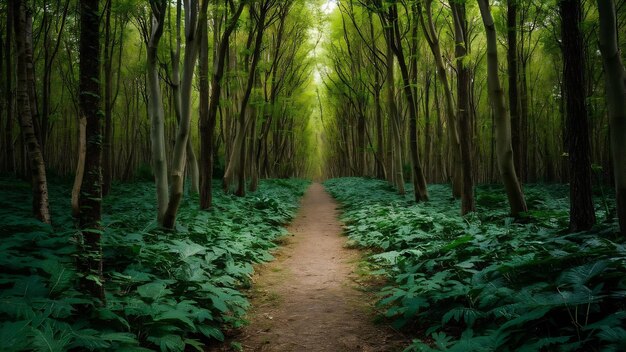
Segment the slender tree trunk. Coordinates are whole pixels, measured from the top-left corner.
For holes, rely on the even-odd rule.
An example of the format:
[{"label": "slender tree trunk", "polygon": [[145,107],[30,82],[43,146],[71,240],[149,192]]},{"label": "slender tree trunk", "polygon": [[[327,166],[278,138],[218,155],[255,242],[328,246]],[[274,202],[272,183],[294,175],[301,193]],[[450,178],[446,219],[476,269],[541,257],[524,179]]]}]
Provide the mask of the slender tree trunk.
[{"label": "slender tree trunk", "polygon": [[459,119],[458,123],[460,149],[462,165],[462,204],[461,211],[462,215],[475,211],[474,191],[472,151],[472,141],[473,137],[471,124],[469,96],[470,88],[470,79],[469,70],[464,61],[469,49],[469,42],[467,39],[467,24],[465,3],[450,1],[455,29],[455,51],[457,70],[457,87],[458,115]]},{"label": "slender tree trunk", "polygon": [[170,182],[169,202],[163,220],[163,227],[170,229],[174,228],[176,217],[183,193],[183,186],[185,166],[191,123],[191,94],[194,71],[198,52],[200,34],[201,30],[199,24],[203,23],[206,19],[208,4],[208,0],[201,0],[199,6],[197,0],[187,0],[184,2],[185,8],[185,42],[186,40],[183,75],[181,85],[181,117],[175,141]]},{"label": "slender tree trunk", "polygon": [[32,191],[32,210],[35,217],[43,222],[47,223],[51,223],[48,201],[48,190],[45,166],[43,156],[39,142],[35,132],[29,92],[28,65],[32,66],[32,56],[28,47],[29,40],[26,38],[32,34],[32,28],[28,28],[28,24],[33,22],[27,21],[26,6],[22,0],[12,0],[14,16],[13,20],[15,35],[15,43],[17,58],[17,105],[19,109],[19,119],[23,143],[25,144],[27,154],[28,168],[30,172]]},{"label": "slender tree trunk", "polygon": [[147,50],[148,115],[150,118],[150,131],[152,163],[155,179],[157,199],[157,217],[159,224],[163,225],[164,217],[169,201],[166,154],[165,145],[165,137],[164,114],[158,68],[158,47],[163,31],[166,7],[164,2],[151,1],[152,13],[152,25],[150,35],[146,42]]},{"label": "slender tree trunk", "polygon": [[518,65],[517,34],[517,2],[520,0],[507,0],[507,38],[508,46],[507,51],[508,79],[509,89],[508,93],[509,99],[509,107],[511,119],[511,125],[514,165],[520,179],[525,179],[522,170],[522,128],[520,110],[518,75]]},{"label": "slender tree trunk", "polygon": [[447,122],[447,128],[449,143],[451,150],[452,168],[451,172],[452,180],[453,196],[457,198],[462,196],[463,182],[463,166],[461,158],[461,148],[457,129],[458,123],[452,93],[443,60],[438,36],[432,16],[432,0],[426,0],[425,4],[426,16],[426,21],[420,13],[420,17],[424,33],[434,58],[437,69],[437,73],[443,85]]},{"label": "slender tree trunk", "polygon": [[5,85],[6,111],[6,123],[4,131],[5,153],[6,157],[5,162],[5,170],[14,174],[16,169],[13,137],[14,109],[14,104],[13,77],[14,73],[13,60],[13,53],[11,43],[13,39],[13,31],[14,1],[9,0],[7,5],[6,22],[5,61],[6,68]]},{"label": "slender tree trunk", "polygon": [[86,152],[86,120],[85,116],[78,116],[78,146],[77,150],[78,154],[78,159],[71,196],[72,216],[77,219],[80,217],[80,193],[84,176]]},{"label": "slender tree trunk", "polygon": [[[172,72],[171,79],[173,102],[177,122],[180,123],[183,113],[183,104],[181,92],[180,63],[180,56],[181,42],[180,37],[181,29],[182,5],[182,0],[177,0],[176,25],[176,47],[171,49]],[[191,137],[187,138],[186,151],[186,159],[187,157],[186,169],[190,178],[190,189],[191,193],[199,193],[199,172],[197,160]]]},{"label": "slender tree trunk", "polygon": [[212,178],[214,159],[215,140],[214,139],[217,114],[222,87],[222,79],[226,62],[226,53],[228,52],[230,36],[236,27],[238,19],[243,11],[246,1],[241,1],[237,9],[229,21],[219,43],[214,61],[214,65],[213,76],[211,82],[211,93],[206,116],[201,114],[200,123],[200,136],[201,144],[200,157],[202,168],[201,177],[200,200],[200,208],[205,209],[211,208],[212,203]]},{"label": "slender tree trunk", "polygon": [[[208,22],[199,23],[200,31],[199,74],[199,99],[200,143],[201,147],[200,154],[200,168],[199,172],[200,180],[199,188],[200,196],[200,207],[203,209],[210,207],[212,196],[210,193],[212,192],[212,156],[212,146],[207,147],[204,132],[205,127],[202,125],[208,120],[209,98],[209,49],[208,26]],[[203,150],[206,147],[208,151]],[[209,195],[206,194],[208,189]],[[217,30],[217,25],[214,30]],[[205,204],[208,200],[208,205]]]},{"label": "slender tree trunk", "polygon": [[[240,115],[238,119],[238,123],[237,136],[236,141],[241,145],[236,145],[230,158],[229,165],[226,170],[223,180],[223,189],[228,192],[233,176],[237,173],[239,184],[236,195],[241,196],[245,196],[245,187],[242,183],[246,180],[241,174],[245,173],[245,155],[246,151],[245,144],[249,121],[246,117],[248,103],[256,75],[256,68],[259,61],[263,36],[265,25],[265,20],[269,9],[267,1],[263,1],[260,5],[254,47],[254,51],[252,54],[252,61],[249,68],[248,77],[245,89],[240,106]],[[239,153],[235,154],[235,149]]]},{"label": "slender tree trunk", "polygon": [[487,36],[487,54],[489,95],[494,115],[496,142],[496,151],[499,170],[507,194],[512,216],[518,216],[522,212],[528,211],[521,187],[515,171],[511,140],[511,123],[509,115],[505,105],[504,94],[498,76],[498,60],[496,30],[489,6],[488,0],[478,0],[480,10]]},{"label": "slender tree trunk", "polygon": [[384,138],[383,121],[382,114],[381,99],[380,95],[381,91],[379,84],[377,82],[374,97],[375,110],[376,130],[376,177],[382,180],[386,179],[386,175],[387,171],[385,168],[385,156],[383,148],[384,148]]},{"label": "slender tree trunk", "polygon": [[616,193],[617,212],[621,234],[626,236],[626,72],[621,58],[618,40],[618,34],[615,5],[613,0],[597,0],[600,22],[600,47],[604,63],[608,109],[610,117],[610,137]]},{"label": "slender tree trunk", "polygon": [[102,192],[103,196],[108,195],[111,186],[113,166],[112,157],[112,143],[113,133],[112,110],[113,106],[112,101],[112,73],[113,41],[111,37],[111,12],[112,0],[105,1],[105,32],[103,57],[104,61],[103,65],[104,83],[104,128],[103,151],[102,163],[103,167],[103,179]]},{"label": "slender tree trunk", "polygon": [[391,44],[388,40],[387,45],[386,59],[387,75],[387,97],[389,109],[389,121],[392,139],[393,140],[392,145],[392,178],[399,194],[403,195],[406,193],[403,172],[402,144],[400,124],[400,118],[395,98],[394,55],[391,48]]},{"label": "slender tree trunk", "polygon": [[82,0],[80,8],[81,19],[80,50],[80,110],[86,121],[86,150],[84,179],[82,183],[80,199],[80,224],[82,235],[80,266],[83,274],[81,285],[94,297],[104,302],[103,272],[101,238],[102,162],[102,121],[100,107],[100,43],[99,20],[99,0]]},{"label": "slender tree trunk", "polygon": [[414,197],[416,202],[427,201],[429,197],[425,179],[421,165],[419,155],[419,146],[417,132],[417,111],[415,91],[411,84],[403,50],[397,9],[397,5],[395,2],[389,9],[389,22],[390,27],[387,30],[387,38],[392,44],[391,48],[398,61],[403,82],[403,88],[407,101],[409,112],[409,148],[412,168],[414,192]]},{"label": "slender tree trunk", "polygon": [[580,26],[582,18],[581,5],[580,0],[560,0],[559,4],[561,16],[562,30],[562,45],[564,64],[563,76],[565,89],[566,107],[566,143],[568,148],[570,191],[570,231],[576,232],[590,229],[595,222],[595,213],[592,196],[591,153],[589,134],[588,113],[586,103],[586,87],[583,40]]}]

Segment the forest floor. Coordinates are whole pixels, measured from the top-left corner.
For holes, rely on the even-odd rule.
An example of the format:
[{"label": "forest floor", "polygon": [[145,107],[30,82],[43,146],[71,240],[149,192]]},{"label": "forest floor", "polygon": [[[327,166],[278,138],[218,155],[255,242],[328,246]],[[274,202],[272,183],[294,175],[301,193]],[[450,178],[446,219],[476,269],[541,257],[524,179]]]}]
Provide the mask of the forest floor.
[{"label": "forest floor", "polygon": [[406,339],[385,325],[375,323],[374,299],[362,285],[358,267],[361,257],[360,251],[345,247],[347,238],[341,235],[342,226],[338,219],[338,205],[318,182],[310,186],[302,201],[299,213],[288,229],[292,236],[287,237],[281,250],[276,253],[277,260],[257,268],[258,272],[254,277],[250,294],[252,307],[248,315],[249,325],[233,335],[231,347],[226,344],[212,351],[228,350],[232,348],[249,351],[397,351],[407,344]]}]

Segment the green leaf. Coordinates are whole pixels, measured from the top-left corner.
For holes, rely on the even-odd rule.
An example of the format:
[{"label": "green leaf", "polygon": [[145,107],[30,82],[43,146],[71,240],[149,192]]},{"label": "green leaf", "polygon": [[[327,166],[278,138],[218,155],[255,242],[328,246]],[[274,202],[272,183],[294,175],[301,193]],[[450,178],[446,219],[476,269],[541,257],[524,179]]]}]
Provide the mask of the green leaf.
[{"label": "green leaf", "polygon": [[71,333],[67,331],[55,331],[50,321],[46,321],[40,329],[32,329],[32,333],[34,337],[33,345],[37,351],[56,352],[62,352],[66,350],[71,340]]},{"label": "green leaf", "polygon": [[603,272],[608,266],[609,262],[605,260],[601,260],[599,261],[590,263],[570,269],[562,273],[557,282],[560,284],[585,285],[589,280]]},{"label": "green leaf", "polygon": [[225,338],[222,332],[217,328],[211,326],[205,325],[198,325],[198,330],[204,335],[209,338],[213,338],[219,341],[223,342]]},{"label": "green leaf", "polygon": [[188,240],[183,241],[179,240],[171,240],[173,246],[170,247],[170,251],[174,252],[179,253],[181,259],[185,259],[189,257],[193,256],[197,254],[204,254],[207,248],[203,246]]},{"label": "green leaf", "polygon": [[100,336],[98,331],[94,329],[81,329],[83,330],[73,331],[72,333],[74,340],[70,347],[73,348],[79,348],[92,350],[110,348],[111,344]]},{"label": "green leaf", "polygon": [[140,296],[144,298],[149,298],[155,301],[167,294],[171,294],[173,292],[165,287],[168,286],[163,282],[158,281],[150,283],[137,287],[137,291]]},{"label": "green leaf", "polygon": [[527,322],[536,320],[541,318],[547,314],[551,309],[551,307],[540,307],[542,308],[537,308],[508,321],[501,326],[499,330],[502,331],[507,329],[511,327],[517,327]]},{"label": "green leaf", "polygon": [[193,322],[188,317],[186,312],[175,309],[172,309],[157,315],[154,318],[155,321],[160,321],[164,320],[177,321],[181,322],[185,325],[192,330],[195,330],[195,326]]},{"label": "green leaf", "polygon": [[3,322],[0,326],[0,350],[21,350],[26,349],[26,346],[32,342],[28,333],[30,329],[29,326],[31,320],[20,320],[22,321],[8,322]]},{"label": "green leaf", "polygon": [[185,345],[184,341],[180,336],[168,334],[163,336],[157,337],[152,336],[148,337],[149,341],[157,344],[162,352],[180,352],[184,351]]},{"label": "green leaf", "polygon": [[107,341],[117,342],[134,345],[138,345],[139,343],[137,340],[135,335],[131,333],[117,332],[110,332],[108,333],[104,333],[100,335],[100,338]]}]

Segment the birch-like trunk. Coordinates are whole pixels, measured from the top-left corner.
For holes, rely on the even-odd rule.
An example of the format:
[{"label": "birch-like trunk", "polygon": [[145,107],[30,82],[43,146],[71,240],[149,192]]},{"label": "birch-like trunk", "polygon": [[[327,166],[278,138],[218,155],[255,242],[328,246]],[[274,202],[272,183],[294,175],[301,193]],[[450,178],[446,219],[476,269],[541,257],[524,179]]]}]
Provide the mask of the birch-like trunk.
[{"label": "birch-like trunk", "polygon": [[19,117],[19,122],[23,141],[26,147],[28,166],[31,175],[32,195],[32,210],[35,217],[43,222],[47,223],[51,223],[48,200],[48,190],[45,165],[41,148],[35,130],[29,88],[28,67],[32,67],[32,53],[28,47],[29,43],[28,36],[32,35],[32,27],[27,26],[33,22],[27,20],[28,16],[26,6],[21,0],[12,0],[14,15],[13,22],[14,26],[17,63],[17,102]]},{"label": "birch-like trunk", "polygon": [[100,103],[100,61],[99,0],[82,0],[80,8],[80,89],[80,113],[85,119],[85,160],[84,173],[79,200],[80,212],[79,220],[81,232],[81,252],[79,260],[79,268],[82,272],[81,285],[91,296],[100,300],[102,305],[105,300],[101,239],[102,227],[101,223],[102,203],[102,117]]}]

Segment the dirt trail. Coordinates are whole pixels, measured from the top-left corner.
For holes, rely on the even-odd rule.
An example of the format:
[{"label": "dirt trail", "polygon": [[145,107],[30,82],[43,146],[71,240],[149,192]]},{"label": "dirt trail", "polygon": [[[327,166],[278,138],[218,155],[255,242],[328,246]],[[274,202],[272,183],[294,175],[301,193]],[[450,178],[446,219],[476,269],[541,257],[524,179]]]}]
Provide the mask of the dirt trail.
[{"label": "dirt trail", "polygon": [[337,205],[319,183],[313,183],[304,196],[298,216],[288,228],[293,235],[288,238],[286,246],[276,254],[277,260],[261,267],[253,282],[252,309],[248,317],[250,324],[234,340],[241,343],[244,351],[401,351],[401,337],[382,325],[375,325],[371,307],[372,298],[356,288],[358,284],[353,280],[358,277],[355,272],[359,258],[359,251],[343,248],[347,238],[341,236],[342,227],[337,218]]}]

